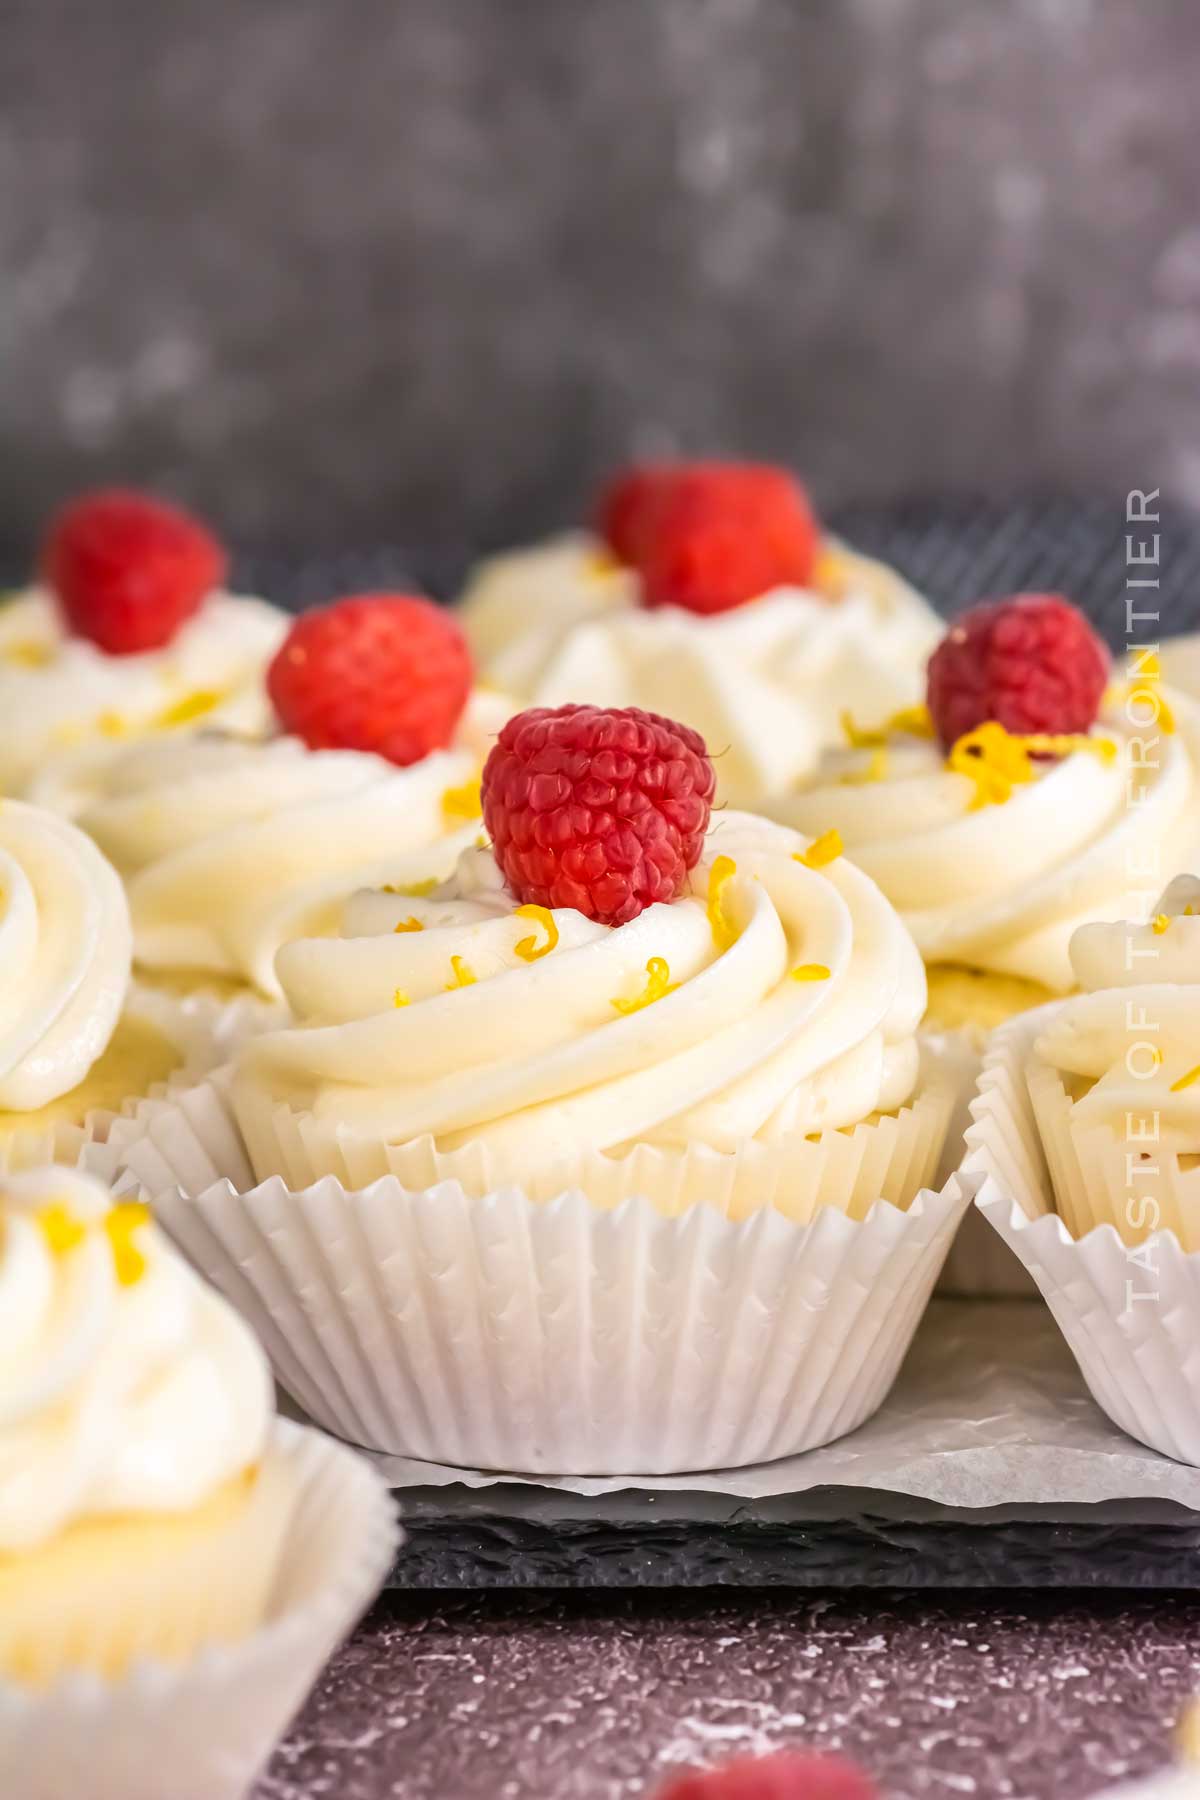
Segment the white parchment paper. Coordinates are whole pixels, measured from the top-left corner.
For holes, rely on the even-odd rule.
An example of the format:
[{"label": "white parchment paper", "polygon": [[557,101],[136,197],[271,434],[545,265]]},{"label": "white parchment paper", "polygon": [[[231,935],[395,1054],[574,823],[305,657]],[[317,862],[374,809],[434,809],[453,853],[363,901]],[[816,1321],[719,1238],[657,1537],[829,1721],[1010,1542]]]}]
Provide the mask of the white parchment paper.
[{"label": "white parchment paper", "polygon": [[658,1517],[727,1515],[737,1508],[715,1502],[756,1500],[755,1518],[833,1517],[863,1508],[909,1518],[965,1513],[976,1523],[991,1517],[1086,1518],[1103,1503],[1106,1518],[1166,1522],[1200,1511],[1200,1472],[1144,1448],[1112,1426],[1090,1397],[1050,1313],[1038,1301],[933,1301],[895,1387],[873,1420],[833,1445],[800,1456],[734,1471],[656,1478],[652,1483],[624,1477],[574,1478],[499,1476],[384,1456],[372,1459],[394,1488],[404,1490],[460,1483],[475,1490],[516,1483],[529,1491],[524,1498],[509,1485],[504,1508],[543,1516],[566,1507],[572,1497],[620,1495],[638,1509],[653,1505]]}]

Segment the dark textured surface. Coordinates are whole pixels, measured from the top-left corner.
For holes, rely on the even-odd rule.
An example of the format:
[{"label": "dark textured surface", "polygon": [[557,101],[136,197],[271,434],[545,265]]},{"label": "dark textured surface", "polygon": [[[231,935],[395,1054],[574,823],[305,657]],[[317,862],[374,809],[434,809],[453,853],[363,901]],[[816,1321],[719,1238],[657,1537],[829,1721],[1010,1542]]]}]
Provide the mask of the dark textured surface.
[{"label": "dark textured surface", "polygon": [[397,1585],[417,1589],[698,1587],[905,1588],[1200,1588],[1200,1526],[1020,1521],[977,1525],[904,1521],[853,1514],[837,1521],[800,1525],[737,1521],[728,1525],[633,1526],[625,1522],[545,1526],[499,1514],[464,1521],[441,1490],[443,1514],[407,1520],[409,1538],[392,1577]]},{"label": "dark textured surface", "polygon": [[1195,96],[1200,78],[1200,10],[1189,0],[608,0],[592,6],[558,0],[121,0],[6,0],[0,61],[0,539],[19,542],[62,489],[116,472],[176,487],[246,541],[499,541],[573,517],[598,471],[629,450],[735,448],[791,459],[810,472],[821,499],[945,491],[1115,490],[1161,482],[1187,500],[1199,498],[1200,240],[1195,211]]},{"label": "dark textured surface", "polygon": [[957,1597],[930,1603],[892,1596],[782,1598],[755,1594],[712,1600],[691,1596],[441,1600],[389,1599],[335,1661],[256,1791],[256,1800],[550,1800],[618,1800],[641,1794],[677,1767],[786,1746],[837,1749],[862,1760],[890,1797],[972,1795],[979,1800],[1079,1800],[1166,1762],[1174,1723],[1200,1678],[1200,1600],[1171,1598]]}]

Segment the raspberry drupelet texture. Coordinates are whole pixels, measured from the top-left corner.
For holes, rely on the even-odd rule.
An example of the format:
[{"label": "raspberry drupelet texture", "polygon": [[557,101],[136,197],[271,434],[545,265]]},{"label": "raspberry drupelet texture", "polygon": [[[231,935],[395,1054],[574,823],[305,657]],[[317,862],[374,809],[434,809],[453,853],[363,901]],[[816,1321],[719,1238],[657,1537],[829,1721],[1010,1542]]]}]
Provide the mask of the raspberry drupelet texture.
[{"label": "raspberry drupelet texture", "polygon": [[709,1771],[685,1773],[657,1791],[654,1800],[878,1800],[878,1790],[868,1776],[853,1764],[839,1757],[782,1752],[764,1757],[740,1759]]},{"label": "raspberry drupelet texture", "polygon": [[636,568],[641,576],[643,604],[649,607],[672,605],[704,615],[732,609],[783,585],[808,586],[812,580],[819,548],[819,528],[804,489],[787,470],[766,464],[697,462],[648,466],[627,471],[608,487],[597,512],[599,527],[616,555]]},{"label": "raspberry drupelet texture", "polygon": [[450,743],[471,689],[473,674],[469,650],[458,624],[433,602],[415,595],[371,594],[347,597],[303,615],[296,621],[268,670],[266,687],[281,724],[312,748],[344,748],[374,752],[399,765],[409,765]]},{"label": "raspberry drupelet texture", "polygon": [[690,728],[636,708],[608,709],[574,705],[525,711],[505,724],[483,770],[483,818],[501,871],[520,903],[572,908],[610,926],[626,923],[651,904],[676,899],[701,854],[715,787],[715,773],[702,738]]},{"label": "raspberry drupelet texture", "polygon": [[1013,734],[1085,734],[1096,719],[1110,674],[1110,653],[1080,611],[1059,594],[1024,594],[978,605],[958,617],[929,660],[927,675],[927,704],[937,734],[945,749],[984,722],[995,721]]},{"label": "raspberry drupelet texture", "polygon": [[223,583],[228,565],[223,547],[205,527],[181,509],[132,491],[114,489],[85,494],[66,506],[51,522],[41,547],[40,566],[43,580],[54,593],[71,633],[88,639],[110,655],[134,654],[166,646],[209,594]]}]

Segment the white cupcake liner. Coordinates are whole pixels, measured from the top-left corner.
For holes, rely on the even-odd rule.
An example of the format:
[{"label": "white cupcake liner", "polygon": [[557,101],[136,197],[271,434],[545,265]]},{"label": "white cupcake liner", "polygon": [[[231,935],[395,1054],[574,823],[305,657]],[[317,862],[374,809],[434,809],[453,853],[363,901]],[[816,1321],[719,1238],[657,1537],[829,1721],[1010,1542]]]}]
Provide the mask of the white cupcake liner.
[{"label": "white cupcake liner", "polygon": [[384,1578],[398,1540],[393,1504],[382,1483],[365,1462],[314,1432],[279,1421],[268,1454],[284,1460],[295,1483],[296,1498],[266,1622],[241,1643],[211,1648],[181,1667],[145,1662],[115,1683],[90,1675],[68,1675],[47,1690],[33,1691],[0,1682],[0,1792],[6,1800],[60,1800],[73,1795],[95,1800],[205,1800],[241,1800],[335,1646],[360,1617]]},{"label": "white cupcake liner", "polygon": [[[950,1248],[937,1283],[937,1294],[960,1298],[982,1297],[1026,1298],[1037,1293],[1034,1282],[1012,1252],[973,1207],[966,1211]],[[957,1027],[933,1038],[943,1058],[958,1071],[959,1090],[938,1180],[944,1181],[961,1162],[964,1151],[964,1137],[971,1118],[970,1110],[982,1064],[982,1052],[987,1034]]]},{"label": "white cupcake liner", "polygon": [[472,1198],[456,1180],[413,1190],[391,1175],[353,1191],[331,1176],[296,1191],[278,1176],[243,1190],[247,1166],[222,1083],[210,1082],[149,1118],[147,1134],[125,1146],[123,1186],[142,1186],[160,1219],[198,1268],[242,1311],[260,1336],[285,1387],[319,1424],[372,1450],[473,1468],[526,1473],[648,1475],[746,1465],[810,1449],[850,1432],[878,1407],[894,1379],[972,1189],[955,1175],[940,1192],[922,1188],[904,1210],[881,1198],[858,1219],[828,1204],[802,1224],[766,1203],[741,1219],[702,1203],[673,1214],[635,1194],[609,1208],[578,1189],[541,1201],[512,1186]]},{"label": "white cupcake liner", "polygon": [[545,1203],[574,1188],[585,1192],[594,1206],[609,1210],[634,1197],[649,1197],[663,1214],[676,1215],[702,1204],[736,1220],[768,1206],[801,1224],[830,1204],[853,1218],[862,1218],[880,1197],[901,1206],[934,1176],[962,1090],[962,1065],[938,1039],[925,1042],[917,1097],[893,1114],[876,1116],[848,1130],[827,1130],[812,1138],[800,1134],[775,1142],[748,1141],[735,1152],[717,1152],[701,1145],[680,1149],[641,1144],[624,1153],[583,1150],[565,1155],[528,1176],[519,1177],[480,1140],[445,1152],[429,1136],[395,1145],[298,1110],[259,1089],[245,1075],[229,1087],[230,1103],[256,1180],[281,1177],[293,1189],[305,1188],[328,1176],[355,1191],[389,1175],[412,1192],[451,1182],[475,1197],[516,1185],[535,1203]]},{"label": "white cupcake liner", "polygon": [[1045,1007],[1011,1022],[996,1033],[986,1055],[967,1136],[963,1175],[978,1184],[977,1208],[1025,1266],[1050,1307],[1099,1406],[1128,1435],[1177,1460],[1200,1466],[1200,1251],[1186,1251],[1175,1232],[1163,1228],[1136,1245],[1124,1242],[1112,1219],[1098,1224],[1085,1206],[1080,1219],[1093,1219],[1075,1236],[1057,1210],[1050,1161],[1026,1075],[1031,1045],[1055,1008]]},{"label": "white cupcake liner", "polygon": [[129,1096],[119,1112],[99,1108],[88,1113],[81,1124],[62,1122],[49,1129],[22,1129],[0,1140],[0,1174],[54,1163],[76,1165],[88,1153],[90,1166],[101,1176],[111,1173],[115,1163],[103,1153],[117,1123],[134,1118],[143,1098],[158,1099],[178,1094],[235,1054],[248,1037],[279,1024],[283,1009],[250,996],[224,1001],[200,994],[182,998],[133,982],[123,1012],[137,1016],[179,1047],[182,1062],[165,1083],[154,1084],[148,1096]]}]

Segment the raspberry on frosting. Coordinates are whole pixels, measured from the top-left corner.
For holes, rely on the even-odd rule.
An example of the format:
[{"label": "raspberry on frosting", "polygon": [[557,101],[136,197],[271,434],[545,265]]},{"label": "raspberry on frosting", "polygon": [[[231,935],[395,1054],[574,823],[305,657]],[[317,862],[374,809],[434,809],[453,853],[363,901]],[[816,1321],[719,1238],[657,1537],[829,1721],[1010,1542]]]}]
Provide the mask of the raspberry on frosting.
[{"label": "raspberry on frosting", "polygon": [[501,872],[520,902],[547,907],[571,907],[609,926],[627,923],[652,903],[676,899],[701,854],[715,787],[715,773],[702,738],[690,728],[636,708],[612,709],[570,705],[555,709],[539,708],[517,715],[504,726],[483,770],[483,816]]},{"label": "raspberry on frosting", "polygon": [[686,1773],[659,1790],[654,1800],[877,1800],[878,1790],[868,1776],[855,1765],[839,1757],[814,1754],[782,1752],[764,1757],[742,1758],[712,1770]]},{"label": "raspberry on frosting", "polygon": [[56,514],[45,536],[40,557],[42,576],[55,595],[70,630],[112,655],[129,655],[165,647],[225,577],[227,561],[223,548],[205,526],[181,509],[137,492],[113,489],[83,495]]},{"label": "raspberry on frosting", "polygon": [[672,605],[700,614],[715,614],[740,606],[780,586],[811,586],[819,549],[819,528],[803,487],[788,471],[768,464],[696,462],[635,467],[616,479],[604,493],[598,511],[599,528],[616,555],[636,568],[642,579],[642,603],[649,607]]},{"label": "raspberry on frosting", "polygon": [[1059,594],[1023,594],[978,605],[958,617],[928,662],[927,703],[936,732],[945,749],[982,724],[993,722],[1018,735],[1086,733],[1095,721],[1109,677],[1110,653],[1080,611]]},{"label": "raspberry on frosting", "polygon": [[283,725],[313,749],[344,748],[374,752],[401,766],[407,766],[450,743],[471,691],[473,675],[470,653],[458,623],[430,600],[410,594],[369,594],[347,597],[299,617],[267,671],[268,694]]}]

